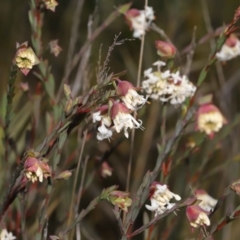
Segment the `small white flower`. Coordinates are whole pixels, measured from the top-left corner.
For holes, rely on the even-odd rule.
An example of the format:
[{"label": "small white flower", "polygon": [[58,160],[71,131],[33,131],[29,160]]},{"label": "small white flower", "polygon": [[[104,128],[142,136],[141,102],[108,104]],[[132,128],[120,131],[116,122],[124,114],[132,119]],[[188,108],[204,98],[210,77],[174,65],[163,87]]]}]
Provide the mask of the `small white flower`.
[{"label": "small white flower", "polygon": [[154,62],[153,65],[156,66],[160,67],[165,66],[166,66],[166,63],[162,61],[158,60],[159,61]]},{"label": "small white flower", "polygon": [[146,103],[147,99],[146,99],[141,95],[138,94],[135,90],[131,89],[129,89],[128,93],[120,99],[122,99],[122,100],[125,104],[130,110],[137,110],[138,106],[140,106],[140,107]]},{"label": "small white flower", "polygon": [[140,120],[138,121],[130,114],[129,113],[119,112],[115,118],[113,120],[116,131],[117,132],[119,133],[123,128],[124,130],[124,134],[127,139],[129,137],[128,128],[132,129],[135,128],[141,128],[142,122]]},{"label": "small white flower", "polygon": [[201,226],[208,226],[210,225],[210,221],[208,216],[208,212],[207,212],[197,205],[191,205],[186,208],[186,214],[191,226],[195,228],[197,228]]},{"label": "small white flower", "polygon": [[191,222],[190,225],[195,228],[198,228],[200,226],[204,226],[204,225],[208,226],[210,225],[210,221],[206,213],[202,212],[201,212],[198,217],[195,221],[196,222]]},{"label": "small white flower", "polygon": [[121,99],[127,107],[128,109],[132,110],[136,110],[141,107],[146,103],[147,99],[146,99],[141,95],[137,93],[138,88],[134,87],[131,83],[127,81],[123,81],[119,79],[117,79],[118,84],[117,87],[117,93],[120,97],[121,95]]},{"label": "small white flower", "polygon": [[130,113],[130,111],[123,103],[115,102],[114,103],[111,109],[111,117],[113,121],[116,132],[120,133],[119,132],[123,129],[124,131],[124,135],[128,138],[129,135],[127,130],[128,130],[129,127],[130,129],[137,128],[143,129],[141,125],[142,125],[142,121],[141,120],[137,121]]},{"label": "small white flower", "polygon": [[151,72],[152,74],[152,68],[150,68],[144,71],[144,77],[147,77]]},{"label": "small white flower", "polygon": [[218,51],[216,54],[216,56],[219,61],[227,61],[232,59],[240,55],[240,42],[238,38],[236,36],[232,35],[226,40],[219,53]]},{"label": "small white flower", "polygon": [[167,187],[167,185],[161,185],[160,183],[156,182],[154,182],[150,188],[150,194],[152,194],[150,197],[151,205],[145,205],[146,208],[151,211],[155,212],[155,216],[161,214],[175,206],[175,203],[170,203],[170,200],[173,198],[178,201],[182,198],[178,195],[171,192]]},{"label": "small white flower", "polygon": [[113,128],[110,128],[111,124],[112,126],[112,121],[110,117],[107,112],[108,112],[108,107],[107,105],[103,105],[103,106],[98,107],[99,111],[93,113],[92,116],[93,123],[98,122],[100,122],[101,125],[98,128],[97,139],[101,141],[101,140],[106,139],[112,138],[111,137],[113,133]]},{"label": "small white flower", "polygon": [[107,128],[106,127],[103,123],[99,128],[98,126],[98,130],[97,139],[100,141],[104,139],[108,139],[112,137],[112,133],[113,134],[111,129]]},{"label": "small white flower", "polygon": [[10,232],[9,232],[5,229],[4,228],[1,232],[0,236],[0,240],[13,240],[17,238]]},{"label": "small white flower", "polygon": [[211,212],[214,208],[216,205],[218,201],[209,195],[205,190],[200,189],[195,191],[195,195],[198,200],[202,200],[201,201],[198,205],[204,210],[208,212]]},{"label": "small white flower", "polygon": [[102,118],[101,113],[100,111],[93,113],[92,117],[93,121],[93,123],[98,122],[96,121],[101,121]]},{"label": "small white flower", "polygon": [[154,19],[154,12],[152,7],[147,6],[144,10],[130,9],[125,15],[126,18],[130,26],[130,27],[134,32],[133,31],[133,36],[136,38],[140,38],[144,35],[146,31],[149,27],[151,23]]}]

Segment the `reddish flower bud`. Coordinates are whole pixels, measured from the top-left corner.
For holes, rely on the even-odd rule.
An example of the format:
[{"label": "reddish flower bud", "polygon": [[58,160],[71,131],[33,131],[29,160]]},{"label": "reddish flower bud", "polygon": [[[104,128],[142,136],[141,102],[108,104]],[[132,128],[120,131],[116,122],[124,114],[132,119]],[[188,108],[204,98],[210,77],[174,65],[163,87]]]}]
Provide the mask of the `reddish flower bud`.
[{"label": "reddish flower bud", "polygon": [[155,42],[155,47],[156,45],[158,55],[162,56],[160,57],[173,58],[175,55],[177,50],[176,49],[174,45],[170,43],[158,40],[156,41]]},{"label": "reddish flower bud", "polygon": [[111,110],[111,118],[114,119],[118,116],[119,113],[125,113],[129,114],[130,112],[130,111],[123,103],[115,102],[114,102],[112,107]]}]

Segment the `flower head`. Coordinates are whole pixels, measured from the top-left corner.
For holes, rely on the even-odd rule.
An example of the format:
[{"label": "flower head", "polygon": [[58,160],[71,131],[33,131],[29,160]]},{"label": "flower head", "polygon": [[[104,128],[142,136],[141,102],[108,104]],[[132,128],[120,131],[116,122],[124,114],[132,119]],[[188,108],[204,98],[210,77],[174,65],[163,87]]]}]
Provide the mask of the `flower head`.
[{"label": "flower head", "polygon": [[150,196],[151,205],[145,205],[146,208],[151,211],[155,212],[155,216],[156,216],[163,213],[169,209],[170,209],[175,205],[174,203],[170,203],[170,200],[174,198],[174,199],[178,201],[182,199],[181,198],[179,195],[173,193],[168,189],[167,185],[162,185],[158,182],[155,182],[151,185],[150,189],[149,198]]},{"label": "flower head", "polygon": [[0,240],[13,240],[17,238],[12,234],[12,233],[7,231],[6,229],[2,229],[1,233],[0,234]]},{"label": "flower head", "polygon": [[131,110],[135,110],[145,104],[147,100],[143,96],[138,94],[136,90],[138,90],[138,88],[134,87],[130,82],[126,81],[122,81],[118,79],[117,94],[120,95],[122,100],[127,107],[127,108]]},{"label": "flower head", "polygon": [[116,190],[114,191],[113,191],[109,194],[108,199],[112,204],[118,207],[123,210],[123,211],[128,212],[128,207],[130,207],[132,203],[132,199],[130,198],[129,197],[129,193]]},{"label": "flower head", "polygon": [[44,3],[46,8],[47,9],[52,11],[55,12],[55,9],[58,4],[59,3],[55,0],[43,0]]},{"label": "flower head", "polygon": [[142,82],[142,87],[150,98],[164,102],[169,102],[173,105],[178,105],[184,102],[188,97],[192,97],[196,91],[196,87],[191,83],[185,75],[181,76],[178,70],[176,73],[171,73],[169,70],[165,71],[161,71],[161,67],[165,65],[165,63],[161,61],[157,61],[154,65],[156,65],[159,71],[152,72],[151,68],[145,71],[144,74],[146,80]]},{"label": "flower head", "polygon": [[123,129],[124,129],[124,135],[128,138],[129,135],[127,130],[128,130],[129,127],[130,129],[137,128],[141,128],[142,122],[141,120],[137,121],[130,113],[130,110],[122,103],[118,102],[114,102],[112,107],[111,110],[111,118],[113,121],[116,132],[120,133],[119,132]]},{"label": "flower head", "polygon": [[205,190],[201,189],[197,189],[195,192],[195,195],[198,200],[202,200],[201,201],[198,205],[204,210],[208,212],[212,211],[216,205],[217,204],[217,200],[211,197]]},{"label": "flower head", "polygon": [[131,9],[126,12],[125,16],[126,20],[130,27],[130,29],[134,31],[133,36],[136,38],[141,38],[145,33],[151,23],[154,19],[154,12],[152,8],[152,7],[147,6],[145,9],[146,10]]},{"label": "flower head", "polygon": [[168,42],[164,42],[164,41],[157,40],[156,42],[155,40],[155,47],[156,45],[158,55],[162,56],[160,57],[173,58],[175,55],[177,50],[176,49],[174,45]]},{"label": "flower head", "polygon": [[45,162],[37,159],[37,158],[30,156],[25,160],[24,167],[25,174],[27,178],[28,179],[34,183],[36,181],[42,182],[43,181],[43,177],[46,177],[44,178],[51,176],[51,171],[49,165]]},{"label": "flower head", "polygon": [[201,132],[205,132],[211,138],[213,137],[215,133],[219,131],[223,126],[223,125],[227,123],[227,121],[218,108],[214,105],[210,103],[206,104],[204,104],[200,106],[197,112],[197,124],[196,129],[200,131]]},{"label": "flower head", "polygon": [[201,226],[208,226],[210,225],[210,221],[208,217],[208,212],[207,212],[197,205],[191,205],[186,208],[186,214],[191,226],[194,228],[197,228]]},{"label": "flower head", "polygon": [[39,63],[39,61],[32,49],[31,47],[28,47],[28,43],[26,42],[22,44],[21,45],[17,43],[17,51],[15,57],[13,61],[24,75],[27,75],[34,65],[40,64]]},{"label": "flower head", "polygon": [[55,58],[56,57],[59,55],[62,50],[62,49],[58,44],[58,40],[52,40],[52,42],[51,40],[49,44],[50,46],[50,50],[53,55],[54,53]]},{"label": "flower head", "polygon": [[227,61],[232,59],[240,55],[240,42],[238,38],[233,34],[232,33],[223,45],[220,51],[216,53],[216,56],[219,61]]}]

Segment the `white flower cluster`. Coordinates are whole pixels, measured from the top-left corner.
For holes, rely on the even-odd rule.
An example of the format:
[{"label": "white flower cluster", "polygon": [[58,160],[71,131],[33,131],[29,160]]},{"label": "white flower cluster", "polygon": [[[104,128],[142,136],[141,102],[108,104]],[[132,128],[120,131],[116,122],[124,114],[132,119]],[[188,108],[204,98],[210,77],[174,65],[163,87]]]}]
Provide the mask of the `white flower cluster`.
[{"label": "white flower cluster", "polygon": [[10,232],[9,232],[5,229],[3,229],[0,234],[0,240],[13,240],[17,238]]},{"label": "white flower cluster", "polygon": [[146,80],[142,82],[142,86],[143,90],[147,93],[147,96],[153,99],[158,100],[162,102],[169,102],[173,105],[178,105],[184,102],[186,98],[193,96],[196,90],[196,88],[188,79],[185,75],[181,76],[178,70],[176,73],[171,73],[169,70],[162,72],[160,68],[166,64],[162,61],[158,61],[152,65],[158,66],[158,71],[152,73],[152,67],[144,72],[144,76]]},{"label": "white flower cluster", "polygon": [[145,205],[146,208],[151,211],[155,212],[155,216],[162,214],[169,209],[170,209],[176,204],[174,203],[170,203],[170,200],[173,198],[178,201],[182,198],[178,195],[171,192],[167,187],[167,185],[156,184],[155,186],[155,190],[152,196],[150,197],[151,205]]},{"label": "white flower cluster", "polygon": [[125,137],[128,138],[129,136],[128,129],[139,128],[143,130],[144,129],[142,126],[142,121],[140,120],[137,121],[131,114],[131,110],[127,108],[127,106],[123,103],[119,102],[115,102],[109,112],[111,113],[104,113],[100,110],[94,113],[93,112],[92,118],[94,123],[96,122],[100,122],[100,127],[99,125],[98,130],[97,139],[99,140],[108,139],[112,137],[113,131],[120,133],[123,129]]},{"label": "white flower cluster", "polygon": [[135,16],[130,17],[129,20],[131,24],[131,28],[133,29],[133,37],[137,38],[141,38],[149,27],[151,23],[154,19],[155,18],[153,8],[148,6],[144,9],[146,10],[141,10],[137,12],[139,13]]},{"label": "white flower cluster", "polygon": [[143,130],[142,123],[141,119],[137,121],[131,114],[133,110],[134,111],[140,108],[146,103],[147,99],[137,93],[138,88],[134,87],[130,82],[124,80],[116,79],[118,83],[116,90],[116,95],[120,98],[116,100],[111,99],[108,105],[103,105],[98,107],[96,112],[92,114],[93,123],[100,122],[100,127],[99,125],[98,130],[97,139],[99,140],[108,139],[112,137],[113,131],[119,132],[124,131],[124,135],[128,138],[129,137],[128,128],[132,129],[135,128],[139,128]]},{"label": "white flower cluster", "polygon": [[230,36],[228,40],[226,42],[222,47],[220,51],[216,53],[216,56],[219,61],[227,61],[232,59],[235,58],[240,55],[240,42],[238,38],[234,36]]}]

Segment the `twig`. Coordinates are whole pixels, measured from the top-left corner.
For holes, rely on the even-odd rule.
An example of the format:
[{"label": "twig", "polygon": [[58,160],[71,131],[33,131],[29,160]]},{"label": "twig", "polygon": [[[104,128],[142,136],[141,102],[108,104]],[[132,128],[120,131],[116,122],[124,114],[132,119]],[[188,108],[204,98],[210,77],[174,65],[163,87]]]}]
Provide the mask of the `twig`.
[{"label": "twig", "polygon": [[[91,54],[91,44],[90,44],[79,64],[79,65],[75,79],[72,89],[72,96],[75,97],[76,97],[80,89],[82,88],[82,91],[85,92],[87,91],[87,85],[89,86],[88,79],[86,82],[86,76],[84,80],[84,76],[86,75],[87,64],[89,60],[89,58]],[[90,39],[92,32],[93,18],[92,14],[89,18],[88,23],[88,39]]]},{"label": "twig", "polygon": [[[133,158],[134,142],[135,134],[135,130],[133,127],[131,134],[131,139],[130,152],[128,166],[127,171],[127,175],[126,190],[128,193],[130,186],[130,181],[132,165]],[[144,49],[145,36],[145,32],[142,36],[141,40],[141,44],[139,60],[138,69],[137,82],[136,86],[138,87],[140,86],[140,82],[142,69],[143,53]],[[148,0],[145,0],[145,9],[148,5]],[[134,116],[135,119],[137,115],[135,111]],[[124,215],[125,217],[125,214]]]},{"label": "twig", "polygon": [[196,32],[197,28],[198,27],[194,26],[192,37],[191,45],[191,49],[187,56],[187,61],[184,72],[185,73],[183,74],[188,76],[191,68],[193,58],[196,46]]},{"label": "twig", "polygon": [[[85,159],[82,173],[80,185],[78,192],[76,205],[75,210],[75,216],[77,216],[79,207],[80,205],[80,203],[83,191],[83,187],[86,173],[88,161],[89,160],[89,156],[88,155]],[[81,240],[81,236],[80,225],[79,223],[76,227],[76,236],[77,240]]]},{"label": "twig", "polygon": [[72,221],[74,209],[73,208],[75,200],[75,194],[79,172],[82,159],[84,147],[85,147],[87,132],[87,130],[85,130],[83,134],[83,138],[79,157],[76,171],[74,181],[73,187],[72,191],[71,200],[69,211],[70,211],[67,225],[69,226],[71,221]]},{"label": "twig", "polygon": [[166,35],[165,31],[158,26],[154,23],[151,23],[150,28],[151,29],[158,33],[164,40],[172,44],[172,42],[170,38]]},{"label": "twig", "polygon": [[5,151],[5,159],[6,163],[8,160],[9,139],[9,127],[11,120],[12,101],[13,101],[15,87],[14,86],[17,74],[18,69],[16,65],[12,65],[11,67],[9,79],[7,89],[7,102],[5,119],[4,130],[4,135]]}]

